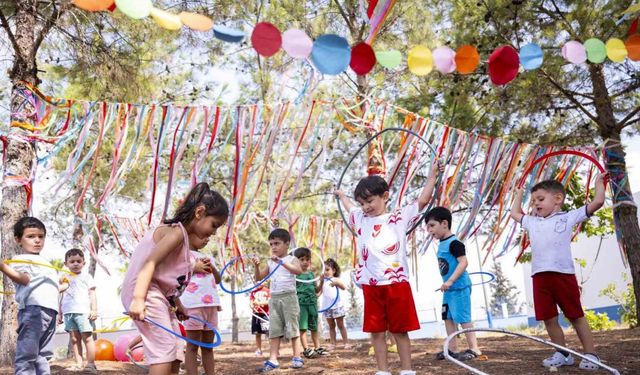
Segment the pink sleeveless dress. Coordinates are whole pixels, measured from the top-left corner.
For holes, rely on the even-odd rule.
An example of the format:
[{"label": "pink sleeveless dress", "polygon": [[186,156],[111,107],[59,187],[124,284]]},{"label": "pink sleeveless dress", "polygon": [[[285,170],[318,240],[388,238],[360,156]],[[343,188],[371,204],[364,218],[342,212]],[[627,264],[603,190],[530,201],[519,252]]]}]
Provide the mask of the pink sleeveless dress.
[{"label": "pink sleeveless dress", "polygon": [[[179,332],[178,322],[175,313],[171,311],[171,300],[178,297],[189,282],[193,265],[190,260],[188,236],[181,223],[173,225],[179,226],[183,233],[184,241],[182,245],[169,253],[163,261],[156,266],[145,300],[146,307],[145,316],[174,331]],[[144,347],[144,356],[148,364],[155,364],[171,362],[182,357],[182,353],[178,353],[178,339],[169,333],[145,321],[133,321],[142,336]],[[122,286],[121,301],[127,310],[131,303],[138,275],[151,253],[156,249],[157,245],[153,238],[155,229],[147,232],[132,255]]]}]

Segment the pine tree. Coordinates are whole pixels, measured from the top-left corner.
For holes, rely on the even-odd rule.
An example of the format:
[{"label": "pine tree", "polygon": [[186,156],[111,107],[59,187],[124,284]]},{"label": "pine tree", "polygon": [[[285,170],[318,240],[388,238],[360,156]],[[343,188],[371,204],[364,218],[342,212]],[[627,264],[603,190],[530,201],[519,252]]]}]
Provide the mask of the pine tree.
[{"label": "pine tree", "polygon": [[495,317],[503,317],[502,304],[506,303],[509,316],[515,315],[520,313],[522,306],[518,298],[519,294],[518,290],[504,274],[501,267],[500,263],[494,261],[492,272],[495,276],[495,280],[490,283],[492,297],[491,302],[491,314]]}]

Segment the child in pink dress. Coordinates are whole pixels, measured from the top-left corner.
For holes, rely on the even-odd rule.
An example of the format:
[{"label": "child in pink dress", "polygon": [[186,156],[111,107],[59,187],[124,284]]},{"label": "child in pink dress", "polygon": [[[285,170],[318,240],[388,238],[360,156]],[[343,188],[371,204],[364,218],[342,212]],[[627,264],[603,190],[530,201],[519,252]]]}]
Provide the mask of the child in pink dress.
[{"label": "child in pink dress", "polygon": [[163,224],[148,232],[138,245],[132,256],[123,282],[121,300],[137,327],[143,339],[145,360],[149,365],[149,375],[164,375],[178,372],[177,354],[177,341],[173,335],[144,320],[146,316],[156,322],[175,331],[179,330],[177,318],[185,319],[184,309],[178,297],[189,282],[193,266],[191,262],[189,249],[202,249],[219,227],[225,224],[229,212],[227,203],[220,194],[210,189],[207,183],[199,183],[189,193],[177,211],[173,219],[165,220]]},{"label": "child in pink dress", "polygon": [[[205,268],[204,272],[195,272],[188,285],[180,298],[181,303],[185,308],[185,313],[190,316],[195,316],[207,322],[217,329],[218,325],[218,312],[222,310],[220,298],[218,294],[217,284],[220,283],[220,274],[213,264],[213,259],[197,250],[190,250],[192,262],[203,264]],[[185,359],[185,367],[187,375],[198,375],[197,359],[198,349],[201,350],[202,363],[206,375],[215,375],[215,369],[214,354],[211,348],[200,347],[191,343],[187,343]],[[204,324],[194,319],[188,319],[183,324],[188,337],[194,340],[204,342],[213,342],[215,333]]]}]

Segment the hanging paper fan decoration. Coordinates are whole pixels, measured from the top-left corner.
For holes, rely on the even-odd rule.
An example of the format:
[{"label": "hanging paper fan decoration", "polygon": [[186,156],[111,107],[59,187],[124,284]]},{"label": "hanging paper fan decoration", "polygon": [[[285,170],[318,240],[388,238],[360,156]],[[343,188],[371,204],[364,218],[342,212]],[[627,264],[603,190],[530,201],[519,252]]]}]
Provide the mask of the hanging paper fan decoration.
[{"label": "hanging paper fan decoration", "polygon": [[430,49],[423,45],[419,45],[414,47],[409,51],[408,56],[408,66],[410,71],[414,74],[420,76],[424,76],[431,72],[433,65],[433,57],[432,53]]},{"label": "hanging paper fan decoration", "polygon": [[350,67],[356,74],[361,75],[365,75],[372,70],[376,63],[376,57],[375,53],[370,45],[364,42],[360,42],[355,46],[351,50]]},{"label": "hanging paper fan decoration", "polygon": [[519,68],[519,59],[517,51],[512,46],[500,46],[491,55],[488,62],[489,68],[489,75],[493,84],[498,85],[503,85],[513,80],[517,75]]},{"label": "hanging paper fan decoration", "polygon": [[177,30],[181,28],[182,24],[179,16],[156,8],[152,8],[150,14],[155,23],[159,26],[165,29],[170,30]]},{"label": "hanging paper fan decoration", "polygon": [[321,36],[314,42],[311,57],[313,64],[321,73],[331,75],[336,75],[344,71],[349,65],[351,54],[350,48],[346,39],[340,36],[332,34],[326,34]]},{"label": "hanging paper fan decoration", "polygon": [[585,41],[584,46],[586,50],[587,58],[590,62],[595,63],[601,63],[605,61],[606,55],[606,47],[604,43],[600,40],[595,38],[592,38]]},{"label": "hanging paper fan decoration", "polygon": [[610,38],[606,43],[606,49],[607,55],[610,60],[614,62],[618,62],[619,63],[624,61],[628,54],[627,49],[623,41],[617,38]]},{"label": "hanging paper fan decoration", "polygon": [[107,10],[114,5],[114,0],[73,0],[73,4],[77,7],[84,10],[94,12],[99,11],[103,11]]},{"label": "hanging paper fan decoration", "polygon": [[531,70],[539,68],[542,64],[544,58],[542,49],[538,45],[534,44],[527,44],[520,49],[519,56],[520,62],[525,70]]},{"label": "hanging paper fan decoration", "polygon": [[629,59],[633,61],[640,61],[640,34],[634,34],[629,37],[625,42],[625,44],[628,54]]},{"label": "hanging paper fan decoration", "polygon": [[447,46],[442,46],[435,49],[432,54],[434,62],[436,68],[440,73],[445,74],[453,73],[456,69],[455,57],[455,53],[452,49]]},{"label": "hanging paper fan decoration", "polygon": [[587,58],[586,50],[582,43],[575,41],[568,41],[562,48],[562,55],[564,59],[574,64],[581,64],[585,62]]},{"label": "hanging paper fan decoration", "polygon": [[145,18],[149,16],[152,8],[153,8],[151,0],[114,0],[118,10],[129,17],[135,19],[140,19]]},{"label": "hanging paper fan decoration", "polygon": [[313,48],[313,42],[309,36],[302,30],[296,29],[290,29],[283,33],[282,38],[282,47],[288,55],[292,57],[292,58],[301,59],[307,58],[310,55]]},{"label": "hanging paper fan decoration", "polygon": [[267,57],[273,56],[274,54],[278,52],[282,44],[282,37],[278,28],[272,24],[267,22],[260,22],[255,27],[251,36],[251,41],[254,49],[261,55]]},{"label": "hanging paper fan decoration", "polygon": [[457,49],[455,57],[456,69],[461,74],[469,74],[475,71],[479,65],[480,59],[479,54],[475,46],[467,45],[462,45]]},{"label": "hanging paper fan decoration", "polygon": [[213,29],[214,35],[217,38],[223,41],[233,43],[238,43],[242,41],[245,36],[244,32],[240,30],[234,29],[221,25],[215,25]]},{"label": "hanging paper fan decoration", "polygon": [[212,29],[214,25],[212,19],[204,15],[199,14],[190,12],[181,12],[179,15],[180,19],[184,25],[194,30],[199,31],[208,31]]},{"label": "hanging paper fan decoration", "polygon": [[402,61],[402,54],[397,50],[390,50],[386,51],[375,51],[376,59],[379,64],[384,67],[390,69],[396,68]]}]

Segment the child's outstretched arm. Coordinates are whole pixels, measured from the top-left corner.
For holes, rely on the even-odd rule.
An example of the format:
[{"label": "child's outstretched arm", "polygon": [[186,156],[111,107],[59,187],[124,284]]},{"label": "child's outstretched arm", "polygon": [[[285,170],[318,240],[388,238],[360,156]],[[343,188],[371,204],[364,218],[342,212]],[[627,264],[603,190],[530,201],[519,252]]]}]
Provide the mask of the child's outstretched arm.
[{"label": "child's outstretched arm", "polygon": [[442,171],[443,167],[438,160],[434,160],[430,170],[427,182],[420,195],[418,198],[418,210],[422,211],[432,198],[435,188],[436,181],[438,174]]},{"label": "child's outstretched arm", "polygon": [[22,272],[17,271],[2,261],[0,261],[0,272],[4,273],[8,277],[13,281],[18,284],[22,285],[26,285],[30,282],[30,278],[29,274]]},{"label": "child's outstretched arm", "polygon": [[335,277],[331,279],[331,286],[339,286],[337,287],[343,290],[346,290],[346,287],[342,280],[336,277]]},{"label": "child's outstretched arm", "polygon": [[452,285],[463,273],[466,270],[468,263],[466,256],[461,256],[456,258],[458,262],[456,268],[447,281],[443,283],[440,289],[441,291],[445,291],[449,289]]},{"label": "child's outstretched arm", "polygon": [[156,266],[164,260],[168,254],[183,244],[184,240],[182,230],[177,227],[170,227],[167,234],[158,241],[155,251],[150,254],[138,275],[133,295],[133,299],[128,310],[129,316],[134,320],[144,320],[145,316],[145,300]]},{"label": "child's outstretched arm", "polygon": [[348,213],[352,208],[356,207],[355,206],[351,201],[345,194],[343,191],[339,190],[334,190],[334,195],[339,198],[340,202],[342,203]]},{"label": "child's outstretched arm", "polygon": [[[298,259],[294,257],[294,259],[290,262],[284,262],[283,261],[282,266],[290,272],[296,275],[300,275],[302,273],[302,269],[300,263]],[[277,262],[281,260],[275,256],[272,258],[274,262]]]},{"label": "child's outstretched arm", "polygon": [[587,207],[587,211],[588,215],[592,215],[594,213],[604,205],[605,199],[605,188],[604,179],[608,173],[601,173],[596,177],[595,188],[595,195],[593,201],[590,202]]},{"label": "child's outstretched arm", "polygon": [[521,223],[522,219],[524,215],[521,205],[522,205],[523,192],[524,192],[522,188],[518,187],[516,190],[516,195],[513,201],[510,214],[511,216],[516,222]]},{"label": "child's outstretched arm", "polygon": [[323,275],[320,279],[319,283],[315,285],[315,291],[317,296],[319,296],[321,294],[324,283],[324,277]]},{"label": "child's outstretched arm", "polygon": [[214,267],[212,263],[211,267],[212,273],[214,277],[216,284],[220,284],[221,282],[221,277],[220,273],[215,266]]},{"label": "child's outstretched arm", "polygon": [[262,280],[267,276],[269,272],[269,268],[267,267],[263,269],[260,269],[260,258],[256,256],[255,255],[252,259],[253,264],[254,263],[255,267],[254,272],[254,276],[255,282],[258,282]]}]

